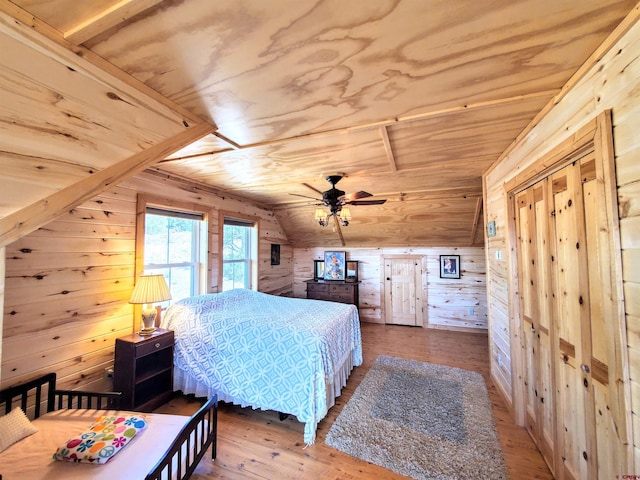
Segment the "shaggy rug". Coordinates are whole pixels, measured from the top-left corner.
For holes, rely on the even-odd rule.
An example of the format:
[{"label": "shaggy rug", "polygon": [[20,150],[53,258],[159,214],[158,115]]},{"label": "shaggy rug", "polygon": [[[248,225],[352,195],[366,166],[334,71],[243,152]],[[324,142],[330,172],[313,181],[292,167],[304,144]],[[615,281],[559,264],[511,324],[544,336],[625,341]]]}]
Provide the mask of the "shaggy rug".
[{"label": "shaggy rug", "polygon": [[460,369],[387,356],[379,356],[332,426],[325,439],[327,444],[350,455],[381,466],[400,474],[416,479],[488,479],[495,480],[508,478],[484,380],[480,374]]}]

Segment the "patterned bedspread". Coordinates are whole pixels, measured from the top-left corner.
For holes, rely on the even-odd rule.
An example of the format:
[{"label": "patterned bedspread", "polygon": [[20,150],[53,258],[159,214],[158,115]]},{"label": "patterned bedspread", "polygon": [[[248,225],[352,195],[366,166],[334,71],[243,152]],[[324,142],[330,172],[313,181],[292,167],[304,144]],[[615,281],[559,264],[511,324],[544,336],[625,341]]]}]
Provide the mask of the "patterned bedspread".
[{"label": "patterned bedspread", "polygon": [[274,296],[249,290],[238,289],[222,293],[197,296],[182,300],[171,306],[163,316],[162,327],[175,331],[174,389],[200,396],[218,395],[219,400],[246,406],[292,414],[305,424],[304,439],[308,445],[314,442],[317,423],[324,417],[345,384],[352,367],[362,365],[362,347],[358,313],[355,306],[331,302]]}]

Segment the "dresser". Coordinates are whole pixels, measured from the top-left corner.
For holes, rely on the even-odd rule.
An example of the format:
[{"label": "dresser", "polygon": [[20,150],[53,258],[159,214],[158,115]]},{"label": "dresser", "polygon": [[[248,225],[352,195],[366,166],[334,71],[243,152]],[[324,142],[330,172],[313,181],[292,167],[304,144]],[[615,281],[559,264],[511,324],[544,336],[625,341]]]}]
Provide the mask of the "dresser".
[{"label": "dresser", "polygon": [[359,282],[354,282],[314,280],[306,280],[306,294],[308,299],[313,299],[331,301],[340,303],[353,304],[357,307],[359,306]]}]

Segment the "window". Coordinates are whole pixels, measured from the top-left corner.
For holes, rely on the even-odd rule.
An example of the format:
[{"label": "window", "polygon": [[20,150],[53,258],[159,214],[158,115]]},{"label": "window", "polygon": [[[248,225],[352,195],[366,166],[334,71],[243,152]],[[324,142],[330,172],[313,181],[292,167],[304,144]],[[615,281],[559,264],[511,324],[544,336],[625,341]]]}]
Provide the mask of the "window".
[{"label": "window", "polygon": [[254,287],[256,274],[255,269],[257,254],[257,229],[254,222],[245,220],[224,217],[223,244],[223,257],[222,286],[223,292],[235,288],[250,288]]},{"label": "window", "polygon": [[145,215],[144,256],[144,273],[164,274],[173,298],[163,306],[190,296],[197,295],[205,291],[203,272],[206,272],[206,224],[203,214],[169,210],[147,206]]}]

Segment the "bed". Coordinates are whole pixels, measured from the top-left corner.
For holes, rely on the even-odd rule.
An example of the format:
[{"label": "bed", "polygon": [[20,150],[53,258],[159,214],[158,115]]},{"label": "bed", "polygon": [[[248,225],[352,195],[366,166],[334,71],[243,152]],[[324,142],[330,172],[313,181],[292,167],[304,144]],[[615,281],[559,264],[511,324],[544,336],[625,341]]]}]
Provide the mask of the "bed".
[{"label": "bed", "polygon": [[221,401],[294,415],[304,424],[304,440],[306,444],[314,443],[317,424],[334,404],[354,367],[362,364],[362,347],[358,311],[354,305],[323,301],[274,296],[245,289],[236,289],[222,293],[202,295],[181,300],[170,307],[163,316],[161,327],[175,331],[174,372],[174,389],[198,396],[216,396]]},{"label": "bed", "polygon": [[[58,478],[71,479],[103,479],[130,478],[150,480],[188,479],[210,446],[212,450],[211,460],[216,458],[217,398],[211,397],[193,416],[123,412],[119,410],[120,394],[111,392],[104,393],[56,390],[56,375],[52,373],[23,384],[0,391],[0,415],[8,415],[18,406],[32,418],[32,422],[25,421],[37,431],[14,443],[0,453],[0,476],[1,480],[26,479],[34,480]],[[126,415],[145,416],[148,425],[105,464],[81,463],[53,460],[53,453],[70,438],[83,432],[99,417],[113,418]]]}]

